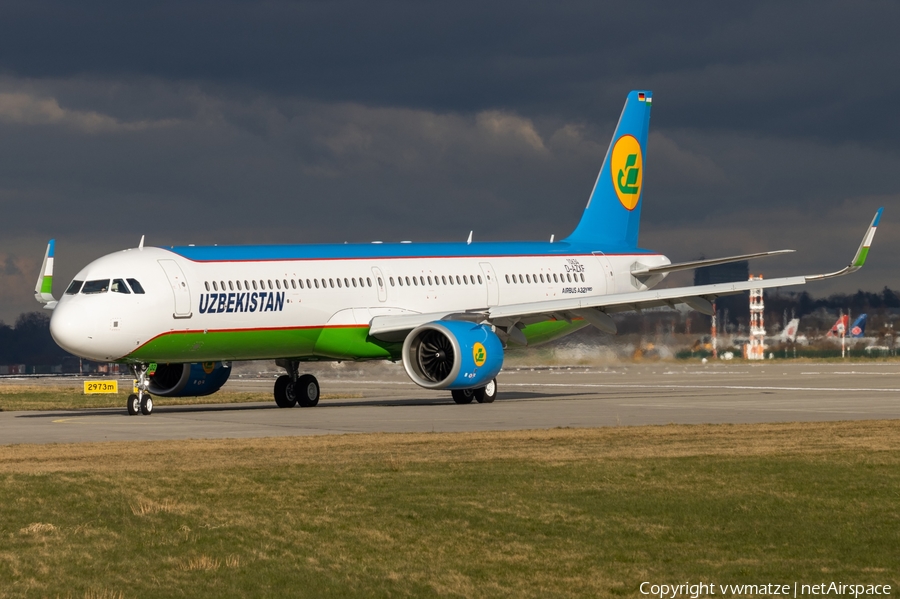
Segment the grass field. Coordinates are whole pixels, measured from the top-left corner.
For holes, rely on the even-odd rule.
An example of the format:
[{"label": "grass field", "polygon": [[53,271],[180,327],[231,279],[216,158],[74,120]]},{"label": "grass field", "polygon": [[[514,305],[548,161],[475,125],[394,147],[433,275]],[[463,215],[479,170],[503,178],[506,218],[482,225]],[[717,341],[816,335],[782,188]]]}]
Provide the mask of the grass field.
[{"label": "grass field", "polygon": [[0,597],[591,597],[638,596],[640,582],[813,583],[836,581],[900,585],[900,421],[818,424],[668,426],[459,434],[353,435],[291,438],[0,447]]},{"label": "grass field", "polygon": [[[0,411],[43,410],[67,410],[83,408],[105,408],[114,407],[125,409],[127,397],[131,392],[130,384],[119,383],[119,394],[99,394],[85,395],[81,386],[63,385],[47,385],[9,384],[0,384]],[[179,397],[165,398],[165,405],[181,405],[256,402],[274,402],[272,393],[239,392],[235,391],[219,391],[211,395],[199,397]],[[321,399],[338,399],[352,397],[348,395],[322,394]]]}]

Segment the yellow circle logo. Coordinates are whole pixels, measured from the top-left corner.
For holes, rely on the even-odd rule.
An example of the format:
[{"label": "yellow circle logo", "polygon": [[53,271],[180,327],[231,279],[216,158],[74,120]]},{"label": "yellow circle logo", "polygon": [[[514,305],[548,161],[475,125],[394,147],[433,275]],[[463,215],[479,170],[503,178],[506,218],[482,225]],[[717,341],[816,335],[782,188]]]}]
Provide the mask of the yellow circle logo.
[{"label": "yellow circle logo", "polygon": [[204,371],[206,374],[210,374],[214,371],[216,364],[215,362],[203,362],[202,367]]},{"label": "yellow circle logo", "polygon": [[473,347],[473,356],[474,362],[477,367],[483,366],[486,361],[487,353],[485,348],[482,343],[476,342]]},{"label": "yellow circle logo", "polygon": [[616,142],[613,148],[610,164],[613,186],[620,203],[629,211],[634,209],[639,201],[642,181],[642,149],[636,138],[630,135],[623,135]]}]

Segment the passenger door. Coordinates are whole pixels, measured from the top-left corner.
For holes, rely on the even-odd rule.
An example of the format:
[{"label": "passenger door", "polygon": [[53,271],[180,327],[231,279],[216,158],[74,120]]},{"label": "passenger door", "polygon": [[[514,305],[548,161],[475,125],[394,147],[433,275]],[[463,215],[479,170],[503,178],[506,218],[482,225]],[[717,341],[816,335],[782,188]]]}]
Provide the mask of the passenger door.
[{"label": "passenger door", "polygon": [[499,304],[499,282],[490,263],[482,262],[480,265],[485,281],[487,292],[487,306],[495,306]]},{"label": "passenger door", "polygon": [[168,259],[157,260],[165,273],[172,289],[174,297],[174,318],[192,318],[192,313],[191,309],[192,303],[190,290],[185,276],[182,270],[176,261]]},{"label": "passenger door", "polygon": [[386,302],[387,296],[386,281],[382,272],[379,268],[373,266],[372,270],[375,280],[375,284],[377,288],[379,302]]}]

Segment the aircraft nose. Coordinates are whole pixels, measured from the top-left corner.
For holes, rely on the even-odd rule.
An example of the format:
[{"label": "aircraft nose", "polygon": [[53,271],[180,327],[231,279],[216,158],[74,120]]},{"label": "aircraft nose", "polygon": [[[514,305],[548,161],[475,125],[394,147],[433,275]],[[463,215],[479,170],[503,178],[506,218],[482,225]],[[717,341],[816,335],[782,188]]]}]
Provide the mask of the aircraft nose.
[{"label": "aircraft nose", "polygon": [[62,302],[54,309],[50,322],[50,333],[55,342],[63,349],[75,355],[86,358],[94,358],[90,350],[93,345],[94,327],[91,320],[83,309],[68,302]]}]

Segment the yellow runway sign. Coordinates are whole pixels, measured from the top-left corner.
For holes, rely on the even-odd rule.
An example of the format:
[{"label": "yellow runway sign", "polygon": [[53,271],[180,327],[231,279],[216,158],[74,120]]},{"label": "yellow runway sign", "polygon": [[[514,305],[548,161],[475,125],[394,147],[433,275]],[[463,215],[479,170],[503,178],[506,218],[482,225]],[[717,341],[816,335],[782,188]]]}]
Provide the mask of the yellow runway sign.
[{"label": "yellow runway sign", "polygon": [[84,381],[84,394],[91,394],[110,393],[114,394],[118,393],[118,387],[117,380],[112,380],[104,381]]}]

